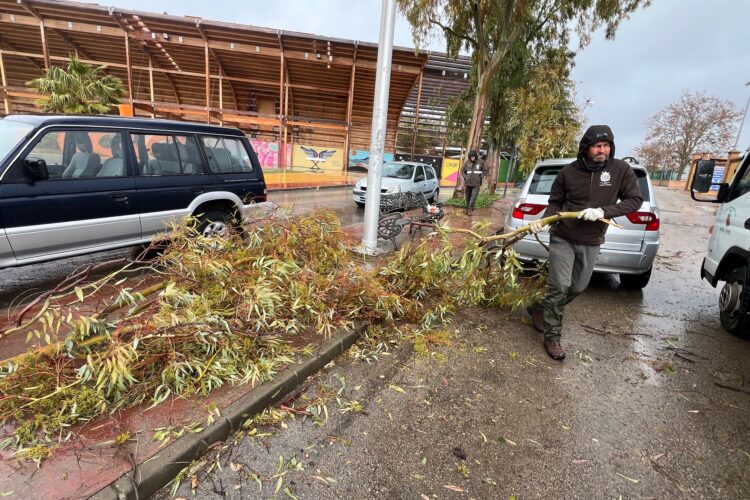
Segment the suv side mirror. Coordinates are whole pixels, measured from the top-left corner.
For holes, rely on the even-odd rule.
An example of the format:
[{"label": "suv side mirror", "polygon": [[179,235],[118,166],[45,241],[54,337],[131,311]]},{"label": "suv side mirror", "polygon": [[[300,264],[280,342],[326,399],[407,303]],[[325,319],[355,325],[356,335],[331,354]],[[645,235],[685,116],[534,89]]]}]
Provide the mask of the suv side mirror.
[{"label": "suv side mirror", "polygon": [[50,179],[45,159],[31,157],[33,158],[27,158],[23,160],[23,173],[25,177],[33,182]]},{"label": "suv side mirror", "polygon": [[712,184],[715,162],[714,160],[698,160],[696,171],[691,184],[691,191],[699,193],[705,193],[709,191]]}]

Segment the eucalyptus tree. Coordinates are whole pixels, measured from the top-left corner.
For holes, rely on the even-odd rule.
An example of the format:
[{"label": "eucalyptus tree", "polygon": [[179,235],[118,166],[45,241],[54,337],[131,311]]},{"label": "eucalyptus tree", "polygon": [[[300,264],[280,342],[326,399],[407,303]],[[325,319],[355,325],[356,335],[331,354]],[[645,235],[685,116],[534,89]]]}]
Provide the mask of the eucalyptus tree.
[{"label": "eucalyptus tree", "polygon": [[42,77],[30,81],[26,84],[44,96],[36,101],[36,105],[44,112],[48,113],[69,114],[105,114],[111,111],[112,106],[120,103],[120,98],[126,94],[120,78],[106,73],[106,66],[93,67],[80,61],[77,57],[71,56],[69,63],[66,67],[50,66]]},{"label": "eucalyptus tree", "polygon": [[[448,56],[455,56],[462,51],[470,51],[476,70],[476,89],[467,139],[467,149],[477,149],[480,144],[491,86],[496,74],[500,71],[515,44],[526,34],[530,34],[529,43],[550,44],[554,46],[567,46],[574,32],[577,36],[578,44],[580,48],[588,44],[594,30],[604,25],[606,38],[613,38],[619,23],[642,5],[647,5],[650,0],[398,0],[399,7],[411,24],[414,39],[418,46],[435,30],[441,30],[446,39]],[[463,186],[459,178],[456,191],[461,191]]]}]

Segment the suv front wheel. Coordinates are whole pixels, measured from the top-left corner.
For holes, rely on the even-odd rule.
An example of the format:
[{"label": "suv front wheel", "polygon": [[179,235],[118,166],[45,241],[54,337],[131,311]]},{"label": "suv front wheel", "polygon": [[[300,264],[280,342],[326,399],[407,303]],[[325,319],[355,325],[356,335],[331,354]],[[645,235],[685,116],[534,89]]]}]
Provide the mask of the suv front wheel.
[{"label": "suv front wheel", "polygon": [[641,289],[645,287],[649,282],[652,270],[651,266],[647,271],[641,274],[633,275],[620,274],[620,279],[621,287],[629,289]]},{"label": "suv front wheel", "polygon": [[197,230],[199,234],[205,237],[218,236],[225,236],[228,232],[230,224],[230,216],[224,212],[215,210],[211,210],[197,217]]}]

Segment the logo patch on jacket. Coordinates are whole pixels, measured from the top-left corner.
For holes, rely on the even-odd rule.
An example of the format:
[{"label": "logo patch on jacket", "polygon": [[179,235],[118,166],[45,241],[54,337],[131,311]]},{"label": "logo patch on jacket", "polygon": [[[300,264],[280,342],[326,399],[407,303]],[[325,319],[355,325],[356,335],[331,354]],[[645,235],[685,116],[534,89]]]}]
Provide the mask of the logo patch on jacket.
[{"label": "logo patch on jacket", "polygon": [[601,173],[600,178],[600,186],[610,186],[611,184],[611,176],[609,172],[605,171]]}]

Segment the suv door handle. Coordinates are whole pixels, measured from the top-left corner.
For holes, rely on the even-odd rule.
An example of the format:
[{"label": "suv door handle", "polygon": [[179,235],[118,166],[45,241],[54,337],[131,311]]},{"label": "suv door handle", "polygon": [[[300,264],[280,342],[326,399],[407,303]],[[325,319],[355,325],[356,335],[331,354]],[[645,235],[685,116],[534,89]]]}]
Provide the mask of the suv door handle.
[{"label": "suv door handle", "polygon": [[749,229],[750,231],[750,218],[748,218],[744,223],[744,225],[745,229]]},{"label": "suv door handle", "polygon": [[128,200],[128,194],[123,192],[114,192],[116,193],[111,193],[110,196],[114,201],[121,202],[127,202]]},{"label": "suv door handle", "polygon": [[203,194],[205,191],[205,189],[201,188],[193,188],[192,191],[195,194]]}]

